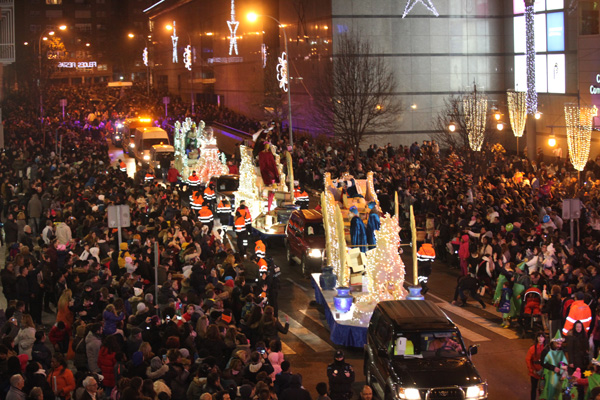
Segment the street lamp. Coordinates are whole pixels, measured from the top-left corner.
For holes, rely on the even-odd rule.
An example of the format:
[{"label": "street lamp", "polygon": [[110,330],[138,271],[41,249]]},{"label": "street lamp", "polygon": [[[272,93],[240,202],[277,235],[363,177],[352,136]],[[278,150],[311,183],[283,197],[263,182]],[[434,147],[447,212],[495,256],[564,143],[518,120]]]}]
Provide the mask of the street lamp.
[{"label": "street lamp", "polygon": [[[145,62],[145,64],[147,68],[147,96],[149,96],[150,86],[150,66],[149,62]],[[132,33],[128,33],[128,38],[132,39],[136,38],[136,37],[141,39],[142,35],[137,36],[136,34]],[[144,43],[146,46],[145,48],[147,52],[148,47],[146,41],[146,39],[144,39]],[[149,40],[150,36],[148,36]]]},{"label": "street lamp", "polygon": [[[188,32],[185,32],[188,38],[189,48],[190,55],[189,53],[189,68],[190,74],[191,108],[193,114],[195,107],[194,90],[194,85],[193,66],[193,62],[192,45],[191,38]],[[165,29],[168,31],[173,31],[175,22],[173,25],[169,24],[165,25]],[[187,64],[186,67],[187,69]]]},{"label": "street lamp", "polygon": [[289,62],[288,41],[286,31],[284,26],[275,18],[269,15],[257,14],[252,12],[247,14],[247,18],[249,22],[254,22],[260,17],[264,17],[269,18],[277,23],[282,30],[284,35],[284,45],[285,53],[287,56],[287,76],[288,86],[287,90],[288,100],[288,110],[289,132],[289,145],[293,147],[292,111],[291,100],[291,86],[289,85],[290,75]]},{"label": "street lamp", "polygon": [[[46,41],[49,39],[44,35],[55,36],[55,31],[49,28],[42,31],[38,39],[38,65],[39,69],[38,74],[38,88],[40,96],[40,121],[42,132],[43,130],[43,113],[43,94],[41,86],[42,70],[42,54],[41,50],[42,40]],[[67,29],[67,25],[60,25],[58,30],[64,31]],[[45,134],[44,136],[44,148],[45,146]]]}]

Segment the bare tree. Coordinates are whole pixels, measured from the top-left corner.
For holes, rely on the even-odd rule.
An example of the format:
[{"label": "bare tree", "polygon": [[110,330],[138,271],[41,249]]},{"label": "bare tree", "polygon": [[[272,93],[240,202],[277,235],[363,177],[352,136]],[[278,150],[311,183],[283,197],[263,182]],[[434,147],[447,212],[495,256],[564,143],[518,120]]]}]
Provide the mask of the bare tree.
[{"label": "bare tree", "polygon": [[[433,137],[442,147],[458,149],[470,149],[469,140],[465,119],[465,113],[463,107],[463,100],[468,96],[472,95],[472,92],[453,94],[444,99],[444,108],[438,115],[434,123],[434,132]],[[484,145],[495,142],[496,135],[496,128],[493,116],[488,115],[486,122],[486,127],[484,135]],[[455,129],[452,133],[449,129],[450,124],[454,124]]]},{"label": "bare tree", "polygon": [[402,106],[395,95],[396,81],[394,74],[390,69],[384,58],[374,53],[370,43],[357,33],[340,35],[335,41],[335,51],[332,63],[328,72],[320,82],[315,101],[320,118],[325,126],[330,127],[336,135],[354,149],[355,160],[358,160],[358,153],[360,146],[366,135],[391,128],[402,111]]}]

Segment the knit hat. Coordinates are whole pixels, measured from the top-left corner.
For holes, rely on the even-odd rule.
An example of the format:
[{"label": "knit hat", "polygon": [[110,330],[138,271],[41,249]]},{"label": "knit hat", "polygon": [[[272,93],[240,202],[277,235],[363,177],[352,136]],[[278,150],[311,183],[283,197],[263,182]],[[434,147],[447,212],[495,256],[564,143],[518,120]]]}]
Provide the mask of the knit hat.
[{"label": "knit hat", "polygon": [[134,366],[138,366],[142,364],[143,362],[143,353],[139,351],[135,352],[134,352],[132,356],[132,361],[134,365]]},{"label": "knit hat", "polygon": [[153,372],[161,368],[163,364],[160,358],[156,356],[151,359],[150,365]]},{"label": "knit hat", "polygon": [[182,348],[178,350],[180,351],[179,352],[183,358],[188,358],[190,354],[189,355],[189,350],[186,348]]}]

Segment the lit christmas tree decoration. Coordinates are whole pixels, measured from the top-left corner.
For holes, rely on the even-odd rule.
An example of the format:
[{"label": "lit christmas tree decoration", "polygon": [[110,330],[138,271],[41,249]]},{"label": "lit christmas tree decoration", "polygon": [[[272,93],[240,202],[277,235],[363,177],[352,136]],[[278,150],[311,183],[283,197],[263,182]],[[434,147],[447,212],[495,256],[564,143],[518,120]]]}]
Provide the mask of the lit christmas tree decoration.
[{"label": "lit christmas tree decoration", "polygon": [[241,145],[240,150],[241,157],[239,183],[238,191],[234,193],[236,204],[240,204],[240,200],[245,200],[246,206],[250,210],[250,215],[254,218],[262,213],[262,202],[257,184],[256,185],[257,178],[252,155],[252,149],[245,146]]},{"label": "lit christmas tree decoration", "polygon": [[339,279],[340,273],[339,241],[337,231],[337,224],[335,220],[335,212],[336,202],[334,196],[328,189],[333,186],[330,173],[325,173],[324,179],[325,183],[325,189],[321,196],[321,202],[323,219],[326,239],[326,246],[328,265],[333,267],[333,272]]},{"label": "lit christmas tree decoration", "polygon": [[205,184],[209,182],[212,177],[227,174],[229,170],[226,165],[223,164],[220,157],[220,152],[217,146],[217,141],[213,134],[212,128],[203,129],[203,133],[200,137],[200,157],[197,166],[198,175],[200,182]]},{"label": "lit christmas tree decoration", "polygon": [[475,86],[474,93],[468,96],[463,99],[463,103],[464,117],[470,146],[473,151],[480,151],[483,144],[485,132],[487,108],[487,99],[478,93]]}]

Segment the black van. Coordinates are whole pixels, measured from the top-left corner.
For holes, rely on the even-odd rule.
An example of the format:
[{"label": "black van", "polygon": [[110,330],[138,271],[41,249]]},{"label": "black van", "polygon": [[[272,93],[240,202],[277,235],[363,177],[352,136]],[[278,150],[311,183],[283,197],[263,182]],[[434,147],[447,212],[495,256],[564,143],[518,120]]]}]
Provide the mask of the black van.
[{"label": "black van", "polygon": [[364,374],[375,395],[384,400],[482,400],[487,399],[487,383],[482,380],[470,359],[477,351],[477,346],[472,346],[467,350],[457,327],[433,302],[418,300],[381,301],[376,307],[370,321],[365,349]]}]

